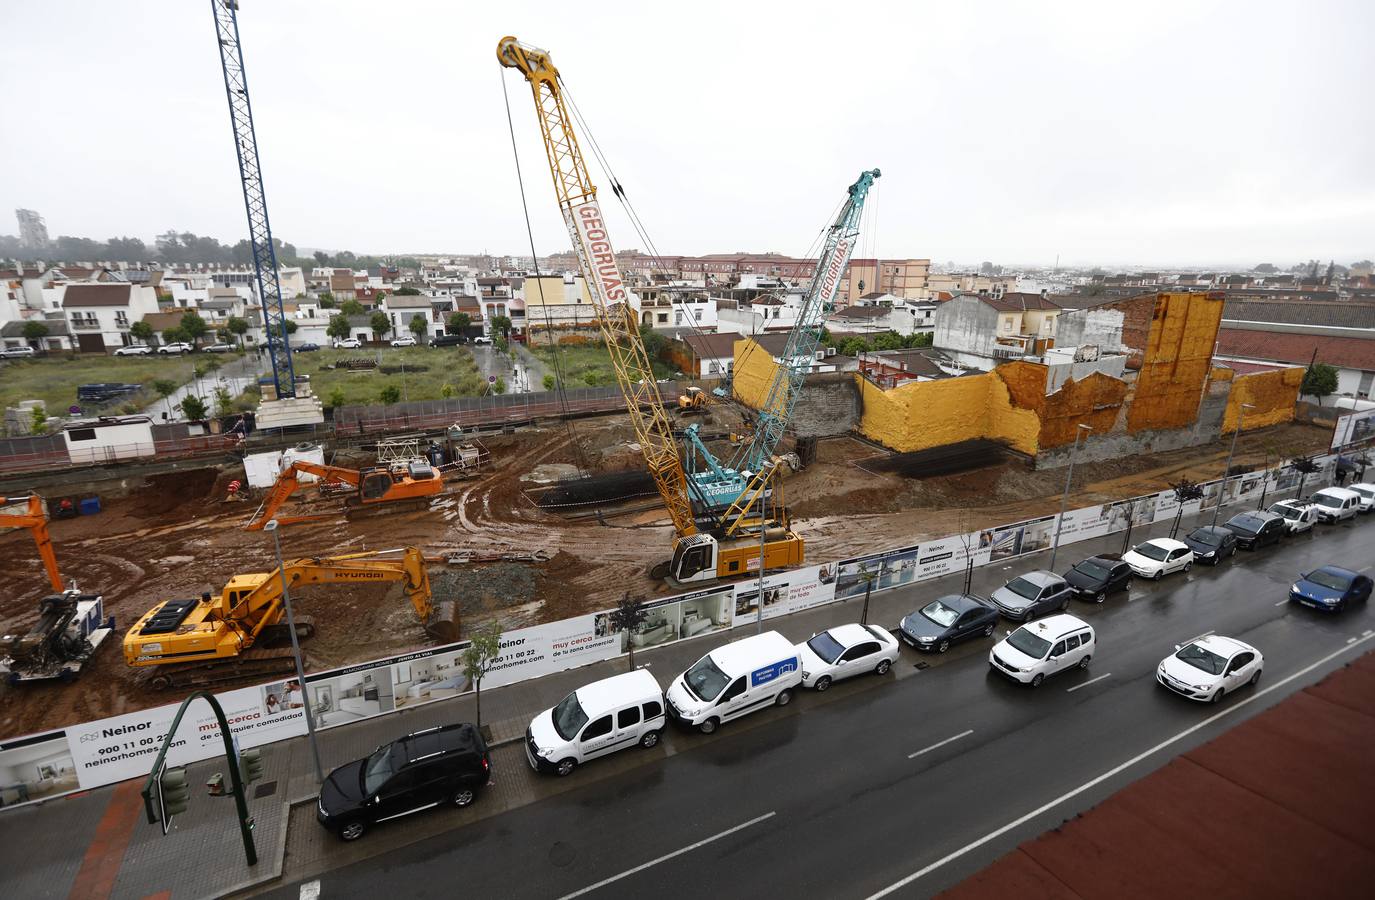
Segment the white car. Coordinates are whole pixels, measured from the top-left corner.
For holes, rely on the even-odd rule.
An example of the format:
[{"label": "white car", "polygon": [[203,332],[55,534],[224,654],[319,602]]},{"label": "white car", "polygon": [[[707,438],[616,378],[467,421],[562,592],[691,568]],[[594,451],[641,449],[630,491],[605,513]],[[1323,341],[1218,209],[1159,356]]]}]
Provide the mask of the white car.
[{"label": "white car", "polygon": [[801,662],[803,686],[824,692],[836,681],[865,673],[886,674],[899,656],[899,645],[894,636],[884,628],[874,625],[846,624],[815,634],[807,641],[796,645],[796,651]]},{"label": "white car", "polygon": [[1369,513],[1375,510],[1375,484],[1365,483],[1354,483],[1348,487],[1360,496],[1359,509],[1360,513]]},{"label": "white car", "polygon": [[1176,652],[1162,660],[1157,669],[1157,680],[1159,684],[1187,698],[1202,702],[1218,702],[1227,693],[1247,684],[1255,685],[1261,677],[1264,657],[1256,648],[1235,639],[1216,635],[1210,635],[1183,645],[1176,645]]},{"label": "white car", "polygon": [[1292,535],[1311,530],[1317,519],[1317,510],[1312,504],[1305,504],[1297,500],[1285,500],[1273,504],[1267,511],[1280,516],[1285,520],[1286,533]]},{"label": "white car", "polygon": [[340,340],[335,340],[332,345],[334,349],[358,349],[362,346],[360,341],[355,338],[348,338]]},{"label": "white car", "polygon": [[156,352],[159,354],[181,354],[193,351],[191,344],[184,342],[172,342],[158,347]]},{"label": "white car", "polygon": [[407,347],[416,346],[417,342],[414,337],[404,336],[390,340],[390,347]]},{"label": "white car", "polygon": [[1194,559],[1193,551],[1183,542],[1168,538],[1156,538],[1145,541],[1124,554],[1122,558],[1138,576],[1157,580],[1168,574],[1178,571],[1187,572],[1192,566]]},{"label": "white car", "polygon": [[1085,622],[1070,614],[1056,614],[1025,624],[1009,634],[990,650],[989,662],[992,669],[1016,681],[1038,687],[1048,676],[1074,668],[1087,669],[1096,646],[1095,630]]},{"label": "white car", "polygon": [[34,348],[30,346],[19,346],[21,347],[0,348],[0,358],[31,358],[37,355]]},{"label": "white car", "polygon": [[472,342],[476,345],[489,345],[493,343],[492,338],[485,336],[474,337]]},{"label": "white car", "polygon": [[114,356],[142,356],[152,354],[152,348],[145,345],[131,345],[118,348],[114,352]]}]

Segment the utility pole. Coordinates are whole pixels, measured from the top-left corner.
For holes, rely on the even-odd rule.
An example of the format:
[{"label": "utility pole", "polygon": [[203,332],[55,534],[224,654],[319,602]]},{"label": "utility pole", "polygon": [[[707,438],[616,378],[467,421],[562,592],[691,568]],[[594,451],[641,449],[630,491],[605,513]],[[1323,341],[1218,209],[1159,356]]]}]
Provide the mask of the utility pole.
[{"label": "utility pole", "polygon": [[274,518],[263,527],[272,534],[278,566],[278,570],[299,687],[302,695],[308,734],[318,783],[323,783],[324,779],[310,699],[306,687],[306,682],[299,645],[283,562],[278,531],[278,521]]},{"label": "utility pole", "polygon": [[1218,501],[1214,509],[1211,525],[1216,526],[1221,506],[1227,480],[1230,475],[1233,457],[1238,437],[1241,432],[1245,411],[1255,407],[1251,404],[1240,404],[1237,424],[1231,444],[1223,477],[1219,487]]},{"label": "utility pole", "polygon": [[1056,526],[1049,569],[1054,572],[1064,515],[1066,511],[1080,436],[1087,431],[1093,431],[1092,427],[1086,424],[1080,423],[1076,428],[1075,439],[1071,454],[1061,507]]}]

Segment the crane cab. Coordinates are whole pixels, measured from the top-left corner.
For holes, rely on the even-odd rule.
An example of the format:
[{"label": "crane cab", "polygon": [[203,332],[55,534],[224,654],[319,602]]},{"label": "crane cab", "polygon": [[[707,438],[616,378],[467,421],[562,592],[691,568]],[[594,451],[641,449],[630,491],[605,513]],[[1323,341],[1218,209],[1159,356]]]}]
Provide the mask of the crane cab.
[{"label": "crane cab", "polygon": [[[666,581],[675,586],[697,584],[759,572],[760,541],[757,535],[721,539],[709,534],[698,533],[677,540]],[[764,540],[764,554],[766,569],[780,569],[800,565],[804,557],[804,541],[789,529],[775,524],[767,528]]]}]

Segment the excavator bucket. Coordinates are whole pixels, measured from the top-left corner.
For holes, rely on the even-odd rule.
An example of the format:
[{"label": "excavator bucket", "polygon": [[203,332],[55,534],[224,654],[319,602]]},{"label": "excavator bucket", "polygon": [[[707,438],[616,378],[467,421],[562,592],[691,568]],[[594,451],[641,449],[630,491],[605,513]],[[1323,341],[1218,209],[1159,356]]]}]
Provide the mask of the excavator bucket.
[{"label": "excavator bucket", "polygon": [[450,600],[434,601],[432,613],[425,625],[426,633],[437,642],[444,644],[453,643],[459,641],[459,611],[457,602]]}]

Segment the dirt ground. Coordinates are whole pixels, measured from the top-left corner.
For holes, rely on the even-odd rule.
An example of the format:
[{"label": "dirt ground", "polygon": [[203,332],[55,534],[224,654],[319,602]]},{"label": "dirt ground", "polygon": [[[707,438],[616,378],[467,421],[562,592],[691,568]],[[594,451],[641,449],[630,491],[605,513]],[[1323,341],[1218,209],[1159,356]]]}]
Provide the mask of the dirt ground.
[{"label": "dirt ground", "polygon": [[[449,566],[437,562],[430,571],[436,599],[458,600],[463,630],[494,619],[508,630],[606,608],[625,590],[648,596],[670,592],[645,573],[668,554],[672,530],[652,502],[631,501],[627,515],[570,519],[537,509],[523,491],[537,486],[530,473],[571,470],[612,471],[639,465],[633,432],[622,418],[605,417],[485,438],[494,463],[477,477],[454,482],[427,510],[302,524],[282,529],[282,551],[287,558],[417,546],[433,557],[453,550],[548,552],[548,562]],[[256,503],[223,503],[225,484],[242,472],[203,469],[151,477],[145,489],[109,502],[100,514],[50,524],[61,571],[84,590],[101,592],[120,630],[73,685],[0,686],[0,736],[16,736],[168,702],[174,698],[143,686],[123,661],[118,641],[125,629],[159,601],[219,591],[230,575],[275,568],[272,541],[266,533],[242,530]],[[1065,477],[1064,469],[1035,472],[1019,461],[926,480],[870,474],[852,463],[883,452],[854,438],[821,441],[816,464],[785,479],[786,498],[812,560],[831,560],[927,538],[1056,512]],[[421,647],[427,640],[417,617],[399,588],[319,586],[292,592],[298,612],[316,618],[316,636],[305,645],[310,667],[318,670]],[[1078,466],[1072,507],[1161,489],[1184,474],[1197,480],[1220,475],[1228,446],[1222,441],[1206,447]],[[0,627],[7,633],[27,629],[48,587],[28,533],[14,530],[0,535]],[[1327,431],[1291,424],[1242,436],[1235,464],[1258,466],[1294,453],[1323,450]],[[292,512],[304,512],[314,498],[308,494]]]}]

